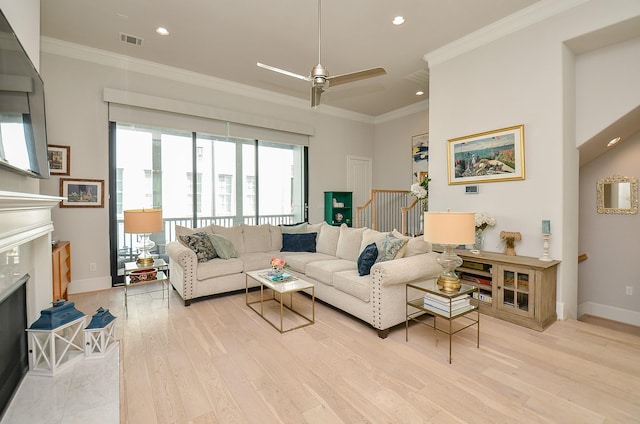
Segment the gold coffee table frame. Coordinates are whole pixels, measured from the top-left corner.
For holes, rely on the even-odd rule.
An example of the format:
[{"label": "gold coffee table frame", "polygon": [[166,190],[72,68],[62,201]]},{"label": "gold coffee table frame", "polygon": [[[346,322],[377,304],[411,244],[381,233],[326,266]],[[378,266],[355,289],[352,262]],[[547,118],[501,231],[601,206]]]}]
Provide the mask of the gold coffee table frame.
[{"label": "gold coffee table frame", "polygon": [[[246,273],[246,279],[245,300],[246,304],[272,326],[281,333],[285,333],[300,328],[313,324],[315,321],[315,289],[313,284],[297,277],[295,280],[289,280],[281,282],[276,282],[262,276],[270,270],[265,268],[264,270],[254,271]],[[311,317],[306,316],[294,309],[293,302],[293,294],[305,290],[311,290]],[[264,311],[264,304],[269,301],[274,301],[279,302],[280,310],[280,320],[279,327],[265,316]],[[300,325],[285,329],[284,326],[284,310],[286,309],[303,318],[306,321]],[[251,278],[260,284],[260,300],[249,301],[249,278]],[[272,296],[265,299],[265,288],[271,290]],[[286,294],[289,294],[289,305],[285,304],[283,300]],[[253,305],[260,304],[259,309]],[[279,296],[276,299],[276,292]]]}]

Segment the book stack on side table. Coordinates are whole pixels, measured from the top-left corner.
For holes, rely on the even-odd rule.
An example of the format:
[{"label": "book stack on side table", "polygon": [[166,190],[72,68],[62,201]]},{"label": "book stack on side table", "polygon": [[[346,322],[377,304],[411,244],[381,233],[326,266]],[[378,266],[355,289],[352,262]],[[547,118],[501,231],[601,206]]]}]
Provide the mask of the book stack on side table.
[{"label": "book stack on side table", "polygon": [[470,303],[470,298],[468,294],[463,295],[449,299],[444,298],[427,292],[424,297],[424,306],[437,309],[438,310],[445,314],[449,314],[453,315],[462,310],[469,309]]}]

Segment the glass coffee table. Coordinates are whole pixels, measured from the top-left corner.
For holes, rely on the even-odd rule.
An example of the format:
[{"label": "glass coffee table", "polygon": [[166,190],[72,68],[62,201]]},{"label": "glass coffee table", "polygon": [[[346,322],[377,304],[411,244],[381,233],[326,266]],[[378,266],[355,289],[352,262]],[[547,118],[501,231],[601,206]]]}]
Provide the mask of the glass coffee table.
[{"label": "glass coffee table", "polygon": [[[246,285],[245,298],[246,304],[266,321],[281,333],[285,333],[300,328],[313,324],[315,321],[315,292],[313,284],[295,276],[291,275],[290,278],[274,281],[268,277],[269,268],[263,270],[246,272]],[[293,297],[294,294],[302,291],[310,291],[311,299],[311,307],[310,316],[305,315],[296,308],[294,310]],[[265,312],[265,304],[268,302],[275,302],[279,303],[279,325],[268,318]],[[260,296],[258,300],[249,300],[249,280],[250,278],[258,282],[260,286]],[[285,329],[284,324],[286,310],[289,311],[302,319],[303,323],[298,325],[291,326]],[[265,291],[271,291],[271,296],[265,298]],[[288,306],[284,301],[287,296],[289,299]]]}]

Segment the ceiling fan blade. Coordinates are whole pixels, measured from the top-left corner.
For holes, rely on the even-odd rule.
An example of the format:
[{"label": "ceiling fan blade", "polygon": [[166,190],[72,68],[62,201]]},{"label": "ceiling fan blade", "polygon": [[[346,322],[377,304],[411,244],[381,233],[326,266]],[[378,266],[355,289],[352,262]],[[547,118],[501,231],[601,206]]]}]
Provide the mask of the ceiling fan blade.
[{"label": "ceiling fan blade", "polygon": [[379,67],[356,72],[334,76],[327,78],[330,86],[334,86],[347,83],[378,76],[385,75],[387,71],[383,68]]},{"label": "ceiling fan blade", "polygon": [[257,61],[257,66],[265,69],[279,73],[296,78],[306,81],[311,81],[311,78],[307,76],[303,76],[289,71],[278,68],[258,62]]},{"label": "ceiling fan blade", "polygon": [[321,94],[324,90],[323,87],[317,86],[319,87],[312,87],[311,90],[311,107],[315,107],[319,105],[320,104],[320,100]]}]

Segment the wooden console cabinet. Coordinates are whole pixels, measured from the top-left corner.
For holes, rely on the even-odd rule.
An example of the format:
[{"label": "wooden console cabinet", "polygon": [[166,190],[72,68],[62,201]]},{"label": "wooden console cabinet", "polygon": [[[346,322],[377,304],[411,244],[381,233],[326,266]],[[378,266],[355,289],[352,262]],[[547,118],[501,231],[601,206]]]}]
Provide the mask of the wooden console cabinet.
[{"label": "wooden console cabinet", "polygon": [[63,299],[68,300],[68,295],[67,290],[68,286],[71,281],[71,271],[70,242],[66,241],[58,241],[52,248],[52,271],[53,293],[53,300]]},{"label": "wooden console cabinet", "polygon": [[521,256],[508,256],[503,254],[483,251],[478,255],[473,254],[467,250],[457,250],[456,252],[463,260],[463,264],[457,271],[463,283],[476,286],[479,290],[474,296],[481,312],[536,330],[542,331],[557,320],[556,307],[556,278],[558,261],[542,261],[536,258]]}]

